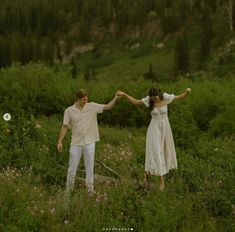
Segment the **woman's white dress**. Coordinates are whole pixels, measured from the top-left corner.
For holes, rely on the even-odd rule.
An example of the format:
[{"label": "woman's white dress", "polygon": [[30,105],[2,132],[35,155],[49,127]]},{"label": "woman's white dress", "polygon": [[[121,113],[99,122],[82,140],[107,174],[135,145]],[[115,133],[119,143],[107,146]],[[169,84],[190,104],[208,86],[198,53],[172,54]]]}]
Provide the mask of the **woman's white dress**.
[{"label": "woman's white dress", "polygon": [[[147,131],[146,140],[146,148],[145,167],[145,171],[153,175],[162,176],[169,172],[170,169],[177,169],[177,161],[174,143],[173,137],[167,113],[168,109],[167,105],[173,101],[174,97],[174,94],[170,94],[164,93],[163,97],[166,103],[166,106],[156,107],[151,111],[152,118]],[[142,102],[149,108],[149,96],[148,96],[144,98],[143,97]]]}]

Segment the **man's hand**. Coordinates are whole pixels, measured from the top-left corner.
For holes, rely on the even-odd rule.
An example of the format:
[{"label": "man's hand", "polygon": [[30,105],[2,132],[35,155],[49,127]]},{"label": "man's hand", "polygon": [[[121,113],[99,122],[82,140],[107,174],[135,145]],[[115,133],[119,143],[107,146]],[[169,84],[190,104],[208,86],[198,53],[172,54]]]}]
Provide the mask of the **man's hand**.
[{"label": "man's hand", "polygon": [[117,99],[121,97],[119,94],[119,92],[118,90],[115,94],[115,96]]},{"label": "man's hand", "polygon": [[59,152],[61,152],[63,147],[63,144],[62,143],[58,143],[57,146],[58,153]]},{"label": "man's hand", "polygon": [[67,125],[63,125],[61,128],[61,129],[57,145],[57,149],[60,153],[62,150],[63,146],[62,142],[64,137],[67,132],[69,126]]}]

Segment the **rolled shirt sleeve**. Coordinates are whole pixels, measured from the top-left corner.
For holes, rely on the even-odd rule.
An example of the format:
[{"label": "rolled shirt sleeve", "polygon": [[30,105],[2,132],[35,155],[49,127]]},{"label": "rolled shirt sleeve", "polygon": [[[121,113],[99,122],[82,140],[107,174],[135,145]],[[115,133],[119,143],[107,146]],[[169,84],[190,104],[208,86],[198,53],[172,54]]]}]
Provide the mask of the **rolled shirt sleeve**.
[{"label": "rolled shirt sleeve", "polygon": [[92,102],[92,107],[97,114],[99,113],[103,113],[103,112],[105,105],[106,104],[100,104]]},{"label": "rolled shirt sleeve", "polygon": [[64,112],[63,123],[63,125],[70,125],[71,124],[70,115],[68,110],[67,108]]}]

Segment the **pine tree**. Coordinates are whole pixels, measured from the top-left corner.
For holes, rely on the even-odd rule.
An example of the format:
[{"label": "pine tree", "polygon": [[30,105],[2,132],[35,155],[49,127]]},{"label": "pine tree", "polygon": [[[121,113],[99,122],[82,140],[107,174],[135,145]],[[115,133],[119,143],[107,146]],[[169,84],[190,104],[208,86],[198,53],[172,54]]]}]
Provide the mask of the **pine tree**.
[{"label": "pine tree", "polygon": [[145,73],[144,76],[145,79],[150,80],[153,82],[156,82],[157,80],[157,76],[156,71],[153,67],[152,63],[150,63],[149,66],[148,72]]},{"label": "pine tree", "polygon": [[96,78],[95,68],[89,65],[88,64],[85,68],[84,76],[85,80],[89,81],[97,79]]},{"label": "pine tree", "polygon": [[71,76],[72,78],[76,78],[78,73],[77,64],[75,58],[72,58],[71,63],[72,68],[71,71]]},{"label": "pine tree", "polygon": [[204,9],[201,21],[202,31],[201,45],[200,52],[201,56],[200,57],[201,61],[204,61],[209,56],[211,48],[211,41],[213,36],[213,32],[210,15],[210,10],[208,7],[204,7],[206,8]]},{"label": "pine tree", "polygon": [[179,34],[176,44],[175,51],[175,70],[177,74],[184,74],[188,72],[189,68],[189,54],[188,41],[187,34],[184,30],[183,32]]},{"label": "pine tree", "polygon": [[54,45],[52,41],[48,40],[47,40],[44,45],[43,54],[43,58],[44,62],[48,63],[49,65],[53,65],[54,63]]}]

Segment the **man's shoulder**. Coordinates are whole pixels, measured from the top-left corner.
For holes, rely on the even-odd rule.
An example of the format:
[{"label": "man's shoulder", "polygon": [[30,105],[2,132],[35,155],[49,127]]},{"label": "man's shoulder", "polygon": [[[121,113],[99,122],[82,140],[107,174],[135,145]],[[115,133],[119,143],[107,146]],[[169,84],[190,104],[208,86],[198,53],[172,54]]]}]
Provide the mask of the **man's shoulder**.
[{"label": "man's shoulder", "polygon": [[70,106],[65,109],[65,111],[70,111],[76,109],[74,104]]},{"label": "man's shoulder", "polygon": [[87,104],[87,107],[93,107],[100,104],[97,103],[92,101],[85,104]]},{"label": "man's shoulder", "polygon": [[88,102],[87,101],[86,106],[85,108],[90,110],[94,108],[94,107],[97,103],[92,102]]}]

